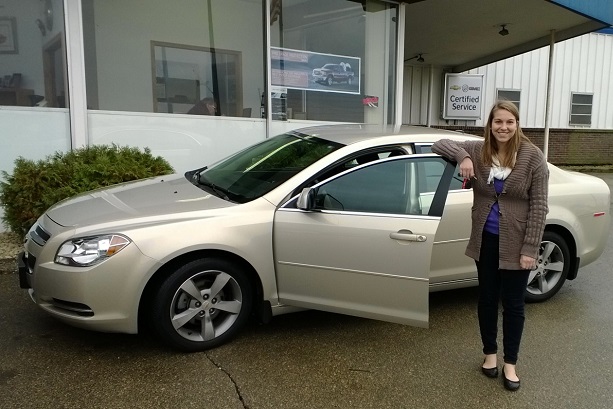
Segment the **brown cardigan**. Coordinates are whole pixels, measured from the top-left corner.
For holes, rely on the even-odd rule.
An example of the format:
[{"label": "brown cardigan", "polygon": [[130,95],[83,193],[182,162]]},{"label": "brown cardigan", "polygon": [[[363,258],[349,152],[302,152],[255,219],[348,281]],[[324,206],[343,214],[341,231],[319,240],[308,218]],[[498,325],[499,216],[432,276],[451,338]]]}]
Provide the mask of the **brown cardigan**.
[{"label": "brown cardigan", "polygon": [[[531,143],[522,141],[517,156],[516,165],[505,181],[502,194],[498,198],[500,214],[499,236],[500,242],[499,269],[520,270],[520,254],[537,258],[545,226],[545,221],[548,210],[547,202],[549,173],[547,163],[541,150]],[[468,156],[473,162],[476,179],[472,180],[473,195],[472,220],[472,229],[470,239],[465,254],[478,261],[480,252],[483,229],[491,207],[496,202],[496,195],[493,183],[487,184],[490,167],[482,164],[481,157],[482,141],[467,141],[461,142],[444,139],[433,143],[432,151],[458,163]]]}]

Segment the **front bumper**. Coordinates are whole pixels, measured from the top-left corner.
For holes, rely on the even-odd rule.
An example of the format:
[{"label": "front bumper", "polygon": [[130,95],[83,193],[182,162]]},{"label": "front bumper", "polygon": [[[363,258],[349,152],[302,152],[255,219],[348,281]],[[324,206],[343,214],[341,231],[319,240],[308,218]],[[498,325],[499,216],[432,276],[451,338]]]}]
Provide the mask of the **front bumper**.
[{"label": "front bumper", "polygon": [[138,329],[138,307],[143,288],[149,275],[160,266],[156,261],[145,256],[132,244],[110,259],[91,267],[71,267],[55,264],[50,255],[40,251],[37,259],[27,250],[18,256],[18,268],[21,288],[28,289],[34,302],[44,311],[58,319],[76,327],[106,332],[136,333]]}]

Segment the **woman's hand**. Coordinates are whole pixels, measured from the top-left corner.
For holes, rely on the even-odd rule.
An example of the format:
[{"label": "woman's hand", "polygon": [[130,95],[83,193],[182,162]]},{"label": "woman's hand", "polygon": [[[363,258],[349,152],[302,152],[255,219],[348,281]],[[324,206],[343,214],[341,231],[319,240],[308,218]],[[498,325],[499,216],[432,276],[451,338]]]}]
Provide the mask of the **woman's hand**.
[{"label": "woman's hand", "polygon": [[475,177],[474,168],[473,163],[470,157],[465,157],[460,164],[460,175],[464,178],[470,179],[474,177]]},{"label": "woman's hand", "polygon": [[533,270],[536,266],[536,259],[525,255],[521,255],[520,260],[520,266],[522,269],[529,270]]}]

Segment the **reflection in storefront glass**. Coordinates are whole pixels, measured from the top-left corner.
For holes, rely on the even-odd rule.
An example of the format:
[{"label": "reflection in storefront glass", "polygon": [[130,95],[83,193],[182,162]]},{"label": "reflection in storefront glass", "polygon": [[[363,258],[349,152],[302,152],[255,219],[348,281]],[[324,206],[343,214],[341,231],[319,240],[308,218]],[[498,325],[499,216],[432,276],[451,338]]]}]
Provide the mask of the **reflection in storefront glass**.
[{"label": "reflection in storefront glass", "polygon": [[397,6],[379,1],[358,2],[346,0],[314,0],[306,2],[294,0],[273,1],[271,3],[271,77],[272,117],[277,120],[302,119],[321,121],[383,123],[389,120],[390,104],[381,102],[393,101],[393,74],[394,70],[393,47],[395,42]]},{"label": "reflection in storefront glass", "polygon": [[64,108],[68,107],[68,92],[64,25],[63,0],[8,0],[3,2],[0,20],[0,105],[7,106]]},{"label": "reflection in storefront glass", "polygon": [[250,0],[199,1],[179,0],[171,2],[160,0],[148,0],[144,19],[142,0],[123,0],[119,3],[105,0],[82,0],[88,108],[94,110],[125,111],[155,113],[208,115],[231,117],[250,117],[259,115],[260,95],[264,87],[262,2]]}]

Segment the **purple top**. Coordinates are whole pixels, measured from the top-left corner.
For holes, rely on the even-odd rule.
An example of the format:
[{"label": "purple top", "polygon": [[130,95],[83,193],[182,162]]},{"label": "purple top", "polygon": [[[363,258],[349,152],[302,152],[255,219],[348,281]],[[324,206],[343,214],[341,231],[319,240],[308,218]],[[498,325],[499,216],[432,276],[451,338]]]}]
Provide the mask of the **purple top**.
[{"label": "purple top", "polygon": [[[499,233],[499,221],[500,215],[499,204],[497,200],[491,208],[484,227],[484,230],[490,233],[498,235]],[[494,186],[496,193],[498,196],[502,193],[504,184],[504,180],[494,178]]]}]

